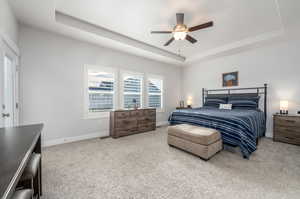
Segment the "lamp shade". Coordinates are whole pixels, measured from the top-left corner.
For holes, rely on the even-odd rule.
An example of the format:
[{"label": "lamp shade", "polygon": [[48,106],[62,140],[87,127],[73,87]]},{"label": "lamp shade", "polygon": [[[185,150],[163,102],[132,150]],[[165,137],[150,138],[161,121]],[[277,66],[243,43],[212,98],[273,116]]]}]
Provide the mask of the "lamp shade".
[{"label": "lamp shade", "polygon": [[187,105],[190,106],[192,105],[192,97],[188,97],[187,101]]},{"label": "lamp shade", "polygon": [[280,110],[288,110],[288,101],[285,100],[281,100],[280,103]]}]

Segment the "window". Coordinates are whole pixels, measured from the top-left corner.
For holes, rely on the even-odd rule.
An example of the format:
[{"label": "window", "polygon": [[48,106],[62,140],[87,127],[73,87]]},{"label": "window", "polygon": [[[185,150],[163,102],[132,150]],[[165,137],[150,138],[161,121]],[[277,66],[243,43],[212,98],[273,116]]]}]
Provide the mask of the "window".
[{"label": "window", "polygon": [[163,108],[163,79],[160,77],[149,77],[148,80],[147,84],[148,98],[148,107],[153,108],[157,108],[155,109],[162,110]]},{"label": "window", "polygon": [[114,109],[115,107],[115,79],[116,74],[114,70],[109,68],[100,67],[94,66],[87,66],[85,71],[86,75],[86,85],[85,89],[86,97],[85,97],[87,102],[86,105],[86,109],[87,117],[94,116],[100,116],[102,112],[107,112]]},{"label": "window", "polygon": [[87,119],[94,118],[109,117],[109,112],[118,108],[140,108],[144,107],[155,108],[159,111],[164,111],[164,100],[163,77],[154,75],[146,76],[148,80],[144,82],[144,74],[127,71],[120,71],[120,79],[118,69],[97,66],[86,65],[84,68],[84,117]]},{"label": "window", "polygon": [[122,101],[122,107],[125,108],[135,108],[135,105],[137,108],[141,108],[142,107],[143,97],[142,93],[143,87],[143,76],[144,75],[131,73],[130,72],[128,73],[123,73],[122,76],[122,87],[123,93],[121,103]]}]

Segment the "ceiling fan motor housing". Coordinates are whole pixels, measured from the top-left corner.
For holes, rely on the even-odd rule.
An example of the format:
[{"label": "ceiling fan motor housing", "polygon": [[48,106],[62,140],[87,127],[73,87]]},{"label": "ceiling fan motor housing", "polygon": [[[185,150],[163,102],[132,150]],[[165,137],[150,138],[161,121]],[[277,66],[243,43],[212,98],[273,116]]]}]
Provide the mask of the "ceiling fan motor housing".
[{"label": "ceiling fan motor housing", "polygon": [[185,40],[188,30],[187,26],[183,24],[178,24],[174,27],[173,32],[173,36],[175,40]]},{"label": "ceiling fan motor housing", "polygon": [[186,25],[182,24],[179,24],[175,26],[173,30],[175,32],[188,32],[188,27]]}]

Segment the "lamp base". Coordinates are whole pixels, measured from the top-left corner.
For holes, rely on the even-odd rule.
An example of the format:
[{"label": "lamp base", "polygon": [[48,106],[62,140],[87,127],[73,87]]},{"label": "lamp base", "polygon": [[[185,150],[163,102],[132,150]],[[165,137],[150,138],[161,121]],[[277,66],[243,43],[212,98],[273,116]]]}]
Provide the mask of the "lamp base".
[{"label": "lamp base", "polygon": [[288,110],[280,110],[280,114],[283,115],[288,115]]}]

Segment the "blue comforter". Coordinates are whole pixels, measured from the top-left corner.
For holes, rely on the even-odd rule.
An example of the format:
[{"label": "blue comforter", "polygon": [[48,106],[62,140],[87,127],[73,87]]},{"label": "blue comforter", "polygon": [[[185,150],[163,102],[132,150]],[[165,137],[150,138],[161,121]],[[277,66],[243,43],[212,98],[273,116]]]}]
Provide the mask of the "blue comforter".
[{"label": "blue comforter", "polygon": [[177,110],[172,113],[169,118],[170,124],[181,124],[186,123],[215,129],[221,132],[223,141],[223,143],[232,145],[239,146],[244,157],[249,158],[250,154],[256,150],[256,139],[264,135],[265,129],[265,122],[264,113],[259,110],[247,110],[243,109],[223,110],[215,108],[210,108],[205,108],[187,109],[181,110]]}]

